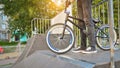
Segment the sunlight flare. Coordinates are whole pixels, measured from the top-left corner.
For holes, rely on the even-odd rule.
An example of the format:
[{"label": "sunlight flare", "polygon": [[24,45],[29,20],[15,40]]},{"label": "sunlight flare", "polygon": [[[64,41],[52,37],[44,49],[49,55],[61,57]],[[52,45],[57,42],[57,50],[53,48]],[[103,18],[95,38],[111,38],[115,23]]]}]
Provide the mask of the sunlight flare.
[{"label": "sunlight flare", "polygon": [[57,5],[59,6],[63,4],[64,4],[65,0],[52,0],[52,2],[53,2]]}]

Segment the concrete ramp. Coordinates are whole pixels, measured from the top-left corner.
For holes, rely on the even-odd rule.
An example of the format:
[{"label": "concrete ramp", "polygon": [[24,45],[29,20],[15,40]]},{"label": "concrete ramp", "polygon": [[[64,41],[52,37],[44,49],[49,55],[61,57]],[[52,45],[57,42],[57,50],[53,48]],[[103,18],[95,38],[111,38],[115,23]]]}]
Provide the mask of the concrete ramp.
[{"label": "concrete ramp", "polygon": [[[13,68],[110,68],[110,55],[108,51],[106,52],[100,52],[93,54],[85,54],[79,53],[75,54],[77,53],[72,53],[71,51],[65,54],[61,54],[59,55],[54,53],[49,50],[39,50],[37,51],[36,51],[32,54],[23,60],[12,67]],[[115,58],[114,56],[115,62],[115,68],[119,68],[120,66],[120,50],[119,50],[115,52]]]},{"label": "concrete ramp", "polygon": [[18,63],[22,60],[27,57],[33,53],[38,50],[48,50],[47,44],[45,40],[45,35],[35,34],[37,35],[35,35],[27,41],[26,47],[25,48],[23,52],[18,59],[14,65]]},{"label": "concrete ramp", "polygon": [[[110,51],[98,51],[98,53],[92,54],[86,54],[78,53],[74,53],[70,51],[64,54],[56,54],[49,50],[46,43],[45,39],[45,35],[36,35],[30,39],[27,43],[27,45],[25,49],[21,55],[18,59],[15,64],[13,64],[12,68],[110,68]],[[115,62],[115,68],[120,68],[120,50],[116,50],[115,53],[115,58],[114,56]]]},{"label": "concrete ramp", "polygon": [[35,53],[21,61],[21,62],[17,64],[12,68],[83,68],[85,67],[80,67],[80,65],[76,65],[68,62],[66,62],[62,60],[58,59],[56,55],[52,54],[49,55],[48,53],[45,54],[44,52],[40,51],[36,51]]}]

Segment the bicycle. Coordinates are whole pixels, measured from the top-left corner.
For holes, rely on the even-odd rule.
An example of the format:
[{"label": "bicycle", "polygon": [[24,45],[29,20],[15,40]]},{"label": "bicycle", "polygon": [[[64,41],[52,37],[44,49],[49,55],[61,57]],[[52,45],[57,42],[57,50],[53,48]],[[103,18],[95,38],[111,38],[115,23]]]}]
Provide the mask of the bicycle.
[{"label": "bicycle", "polygon": [[[59,54],[68,52],[73,47],[75,43],[75,36],[73,31],[71,27],[67,25],[68,21],[78,28],[81,29],[85,30],[84,29],[80,27],[70,19],[74,19],[82,22],[84,22],[82,19],[76,18],[69,15],[70,13],[71,12],[67,11],[67,6],[65,6],[65,12],[66,16],[64,24],[60,23],[53,25],[48,29],[46,36],[46,41],[48,46],[50,50],[54,52]],[[109,32],[108,34],[109,30],[109,25],[103,25],[99,27],[96,25],[98,23],[102,21],[99,20],[93,20],[93,21],[95,24],[95,30],[96,28],[95,34],[96,38],[95,36],[97,46],[101,49],[104,50],[110,50],[109,39]],[[115,45],[117,37],[115,30],[113,31],[114,33],[113,32],[114,37],[113,35],[114,39],[113,37],[114,45]],[[86,35],[86,31],[82,31],[85,33]]]}]

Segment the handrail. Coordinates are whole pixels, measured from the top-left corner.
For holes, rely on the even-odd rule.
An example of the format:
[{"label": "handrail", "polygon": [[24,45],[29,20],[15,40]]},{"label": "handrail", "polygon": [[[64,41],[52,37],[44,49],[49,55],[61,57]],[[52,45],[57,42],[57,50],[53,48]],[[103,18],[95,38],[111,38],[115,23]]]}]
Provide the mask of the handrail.
[{"label": "handrail", "polygon": [[108,1],[109,0],[104,0],[102,1],[97,4],[92,6],[92,8],[94,8]]}]

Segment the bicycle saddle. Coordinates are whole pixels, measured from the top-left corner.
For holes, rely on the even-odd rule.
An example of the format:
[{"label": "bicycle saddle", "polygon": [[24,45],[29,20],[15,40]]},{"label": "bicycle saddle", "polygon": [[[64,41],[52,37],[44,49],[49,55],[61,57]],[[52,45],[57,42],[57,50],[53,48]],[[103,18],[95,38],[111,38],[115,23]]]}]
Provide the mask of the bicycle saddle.
[{"label": "bicycle saddle", "polygon": [[93,17],[93,22],[95,23],[99,23],[101,21],[98,19],[94,19]]}]

